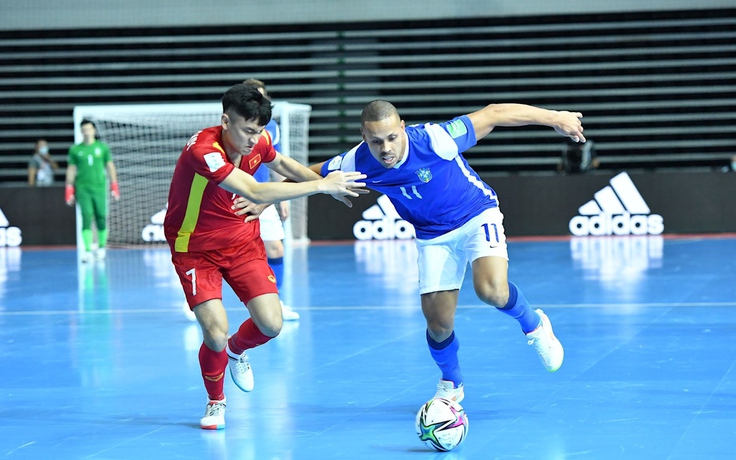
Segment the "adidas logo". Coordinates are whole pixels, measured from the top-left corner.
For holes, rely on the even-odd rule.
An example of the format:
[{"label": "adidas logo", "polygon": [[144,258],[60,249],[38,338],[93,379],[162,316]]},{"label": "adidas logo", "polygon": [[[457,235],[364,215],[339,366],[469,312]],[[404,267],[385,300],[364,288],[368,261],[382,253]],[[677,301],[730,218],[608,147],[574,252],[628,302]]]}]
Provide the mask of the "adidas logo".
[{"label": "adidas logo", "polygon": [[20,228],[13,226],[11,226],[9,221],[1,209],[0,210],[0,247],[18,247],[22,242],[22,234]]},{"label": "adidas logo", "polygon": [[569,223],[569,230],[574,236],[629,235],[659,235],[664,231],[663,219],[661,215],[651,214],[648,206],[631,179],[625,171],[610,179],[610,184],[594,194],[594,198],[579,208],[579,215],[572,218]]},{"label": "adidas logo", "polygon": [[400,218],[395,208],[386,195],[382,195],[377,199],[377,203],[365,210],[362,214],[363,219],[355,223],[353,227],[353,232],[356,239],[361,240],[366,240],[407,239],[414,238],[415,232],[413,225]]},{"label": "adidas logo", "polygon": [[146,225],[142,231],[142,239],[147,242],[161,242],[166,240],[165,238],[163,226],[164,220],[167,210],[167,205],[164,209],[154,214],[151,218],[151,224]]}]

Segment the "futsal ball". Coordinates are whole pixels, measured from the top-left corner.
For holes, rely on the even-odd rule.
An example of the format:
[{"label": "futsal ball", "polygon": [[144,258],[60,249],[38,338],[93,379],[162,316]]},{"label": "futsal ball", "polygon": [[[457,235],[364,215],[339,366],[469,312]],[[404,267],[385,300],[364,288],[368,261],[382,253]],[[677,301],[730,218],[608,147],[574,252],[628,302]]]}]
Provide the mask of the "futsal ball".
[{"label": "futsal ball", "polygon": [[469,425],[468,418],[461,406],[456,402],[441,398],[435,398],[424,404],[417,413],[415,424],[416,432],[420,440],[430,447],[438,451],[449,451],[455,448],[465,439]]}]

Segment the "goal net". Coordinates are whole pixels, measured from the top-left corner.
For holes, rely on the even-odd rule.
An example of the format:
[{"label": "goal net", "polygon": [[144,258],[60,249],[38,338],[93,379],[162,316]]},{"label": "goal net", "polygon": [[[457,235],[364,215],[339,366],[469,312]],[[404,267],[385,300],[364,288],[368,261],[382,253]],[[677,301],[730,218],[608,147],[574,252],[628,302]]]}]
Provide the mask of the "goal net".
[{"label": "goal net", "polygon": [[[186,104],[163,104],[80,106],[74,107],[75,143],[83,142],[79,124],[84,119],[92,120],[97,128],[97,137],[109,146],[116,167],[121,195],[120,202],[110,202],[108,218],[108,244],[113,245],[133,245],[165,242],[163,227],[170,183],[177,160],[189,138],[201,129],[220,124],[222,109],[221,103],[190,103]],[[280,101],[274,101],[273,118],[279,123],[281,136],[281,153],[307,165],[308,161],[308,134],[311,106]],[[290,201],[290,216],[285,223],[286,239],[288,243],[307,243],[307,198]],[[78,233],[78,243],[82,239]]]}]

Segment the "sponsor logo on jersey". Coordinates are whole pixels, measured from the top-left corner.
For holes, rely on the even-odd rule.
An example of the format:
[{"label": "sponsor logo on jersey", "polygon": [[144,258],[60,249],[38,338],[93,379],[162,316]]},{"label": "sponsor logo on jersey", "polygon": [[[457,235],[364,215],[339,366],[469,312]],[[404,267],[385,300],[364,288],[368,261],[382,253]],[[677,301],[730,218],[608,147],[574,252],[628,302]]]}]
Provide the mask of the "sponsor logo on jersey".
[{"label": "sponsor logo on jersey", "polygon": [[420,168],[420,169],[416,171],[416,173],[419,178],[422,182],[427,183],[432,179],[432,174],[429,168]]},{"label": "sponsor logo on jersey", "polygon": [[467,133],[467,128],[465,124],[462,120],[458,119],[447,125],[447,130],[451,137],[456,138],[463,136]]},{"label": "sponsor logo on jersey", "polygon": [[377,203],[365,210],[362,214],[363,219],[355,223],[353,227],[354,236],[359,240],[366,240],[409,239],[415,237],[415,229],[411,224],[400,218],[395,208],[386,195],[382,195],[377,199]]},{"label": "sponsor logo on jersey", "polygon": [[659,235],[664,231],[663,219],[661,215],[651,213],[650,209],[627,173],[623,172],[610,179],[610,184],[594,194],[594,199],[589,201],[579,208],[579,215],[572,218],[569,223],[569,231],[576,236],[592,235],[596,236],[609,235]]},{"label": "sponsor logo on jersey", "polygon": [[328,164],[328,170],[331,171],[337,170],[340,168],[343,158],[342,156],[335,156]]},{"label": "sponsor logo on jersey", "polygon": [[167,210],[167,205],[166,207],[152,216],[150,224],[146,225],[142,231],[142,240],[148,242],[161,242],[166,241],[163,226],[164,220]]},{"label": "sponsor logo on jersey", "polygon": [[209,168],[211,172],[215,172],[226,164],[222,156],[219,152],[213,152],[204,155],[204,159]]},{"label": "sponsor logo on jersey", "polygon": [[22,242],[22,233],[20,228],[13,226],[11,226],[9,221],[1,209],[0,210],[0,247],[18,247]]}]

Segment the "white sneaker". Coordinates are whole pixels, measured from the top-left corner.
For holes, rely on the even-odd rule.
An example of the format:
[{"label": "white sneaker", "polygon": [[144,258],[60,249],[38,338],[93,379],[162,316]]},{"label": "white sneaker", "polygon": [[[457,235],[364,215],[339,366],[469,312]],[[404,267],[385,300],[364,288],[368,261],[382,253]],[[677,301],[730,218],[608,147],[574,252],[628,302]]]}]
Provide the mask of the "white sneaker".
[{"label": "white sneaker", "polygon": [[218,401],[209,401],[206,407],[205,416],[200,421],[200,426],[202,429],[213,430],[220,430],[225,428],[225,422],[226,400],[225,399]]},{"label": "white sneaker", "polygon": [[93,261],[93,256],[92,252],[88,251],[85,251],[82,255],[80,259],[82,263],[89,263]]},{"label": "white sneaker", "polygon": [[538,353],[543,364],[548,371],[554,372],[560,368],[563,362],[564,356],[564,350],[561,344],[554,334],[549,317],[540,309],[535,309],[543,323],[533,331],[526,334],[528,338],[528,344],[533,345]]},{"label": "white sneaker", "polygon": [[292,309],[291,307],[286,305],[281,301],[281,303],[282,317],[284,321],[294,321],[299,320],[300,316],[300,314]]},{"label": "white sneaker", "polygon": [[461,383],[456,389],[452,381],[444,380],[440,379],[437,387],[437,391],[434,398],[440,398],[450,400],[459,403],[464,399],[464,387]]},{"label": "white sneaker", "polygon": [[98,248],[95,253],[95,256],[96,260],[104,260],[106,257],[106,249],[104,248]]},{"label": "white sneaker", "polygon": [[252,369],[248,361],[248,357],[245,352],[235,358],[228,345],[227,347],[228,359],[228,364],[232,378],[237,387],[246,392],[252,391],[254,387],[254,379]]}]

